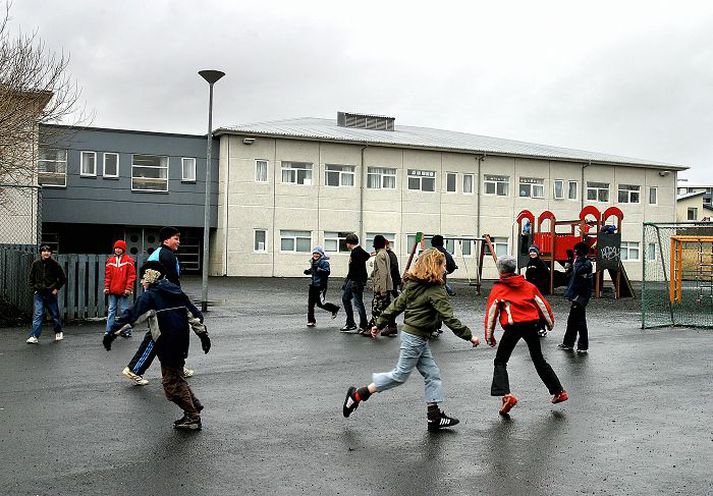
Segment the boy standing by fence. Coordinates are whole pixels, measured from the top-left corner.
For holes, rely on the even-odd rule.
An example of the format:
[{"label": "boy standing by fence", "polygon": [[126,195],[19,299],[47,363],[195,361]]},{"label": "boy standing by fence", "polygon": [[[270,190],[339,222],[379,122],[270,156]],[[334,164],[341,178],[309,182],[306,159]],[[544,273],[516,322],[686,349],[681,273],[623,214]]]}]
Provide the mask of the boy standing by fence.
[{"label": "boy standing by fence", "polygon": [[40,248],[40,259],[33,261],[29,276],[29,283],[34,293],[34,313],[31,333],[26,342],[30,344],[38,344],[45,310],[49,311],[54,323],[55,342],[63,340],[62,324],[59,313],[58,298],[58,292],[66,282],[66,276],[60,265],[51,257],[52,251],[49,245],[43,244]]},{"label": "boy standing by fence", "polygon": [[[126,243],[122,240],[117,240],[113,245],[114,255],[108,258],[105,267],[105,281],[104,294],[108,296],[108,312],[106,328],[106,333],[109,333],[114,322],[117,311],[119,315],[123,314],[129,307],[129,298],[133,293],[134,284],[136,277],[135,262],[130,256],[126,254]],[[131,337],[131,329],[130,327],[120,334],[126,338]]]}]

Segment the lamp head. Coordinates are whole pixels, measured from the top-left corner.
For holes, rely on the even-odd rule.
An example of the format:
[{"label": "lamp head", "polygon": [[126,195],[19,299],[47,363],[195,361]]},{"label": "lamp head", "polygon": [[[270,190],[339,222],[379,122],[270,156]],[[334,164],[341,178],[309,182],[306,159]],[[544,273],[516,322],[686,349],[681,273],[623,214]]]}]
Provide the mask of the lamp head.
[{"label": "lamp head", "polygon": [[215,70],[202,70],[198,72],[200,76],[204,78],[209,84],[213,84],[226,75],[224,72]]}]

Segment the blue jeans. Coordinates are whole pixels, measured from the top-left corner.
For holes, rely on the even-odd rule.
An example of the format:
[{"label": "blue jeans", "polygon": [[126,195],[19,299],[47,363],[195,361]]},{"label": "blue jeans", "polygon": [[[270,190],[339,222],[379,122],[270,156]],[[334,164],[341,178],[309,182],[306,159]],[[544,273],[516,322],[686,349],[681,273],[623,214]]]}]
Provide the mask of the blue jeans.
[{"label": "blue jeans", "polygon": [[432,355],[428,339],[413,335],[403,331],[400,336],[401,341],[399,358],[395,368],[390,372],[373,374],[372,379],[379,392],[399,386],[405,382],[415,367],[424,378],[425,384],[425,400],[429,403],[433,402],[438,403],[443,401],[442,383],[439,369]]},{"label": "blue jeans", "polygon": [[34,293],[34,311],[32,327],[30,335],[36,338],[40,338],[45,310],[49,311],[51,317],[54,323],[54,332],[58,333],[62,331],[62,323],[60,319],[57,296],[48,291]]},{"label": "blue jeans", "polygon": [[109,333],[114,322],[117,314],[117,308],[119,317],[128,309],[129,305],[129,301],[128,296],[121,295],[109,294],[108,297],[108,312],[106,329],[106,333]]},{"label": "blue jeans", "polygon": [[352,303],[353,302],[359,315],[359,328],[367,328],[368,322],[365,307],[363,301],[363,297],[364,283],[350,280],[346,280],[342,288],[342,301],[346,316],[346,325],[355,325]]}]

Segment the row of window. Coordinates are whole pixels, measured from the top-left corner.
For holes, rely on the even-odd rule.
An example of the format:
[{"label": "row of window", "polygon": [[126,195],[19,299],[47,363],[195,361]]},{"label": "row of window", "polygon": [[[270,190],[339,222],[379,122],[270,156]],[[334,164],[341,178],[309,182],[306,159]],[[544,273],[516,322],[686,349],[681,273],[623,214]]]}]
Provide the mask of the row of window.
[{"label": "row of window", "polygon": [[[312,232],[304,230],[280,230],[280,252],[291,253],[310,253],[312,249]],[[345,239],[350,232],[325,232],[323,242],[324,252],[335,253],[349,253]],[[445,239],[444,246],[450,253],[465,257],[472,257],[477,255],[474,251],[474,241],[466,240]],[[640,261],[640,243],[621,241],[621,261]],[[254,253],[264,253],[268,251],[266,229],[255,229],[254,234]],[[509,237],[492,237],[491,240],[497,257],[509,254]],[[392,250],[398,253],[395,233],[380,233],[389,241]],[[647,253],[647,260],[656,261],[656,247],[654,243],[649,243]],[[373,239],[377,233],[366,233],[366,242],[363,246],[369,251],[373,245]],[[415,242],[417,234],[406,234],[406,246],[409,251]],[[427,248],[433,235],[424,235],[424,243]],[[490,250],[486,247],[486,255],[490,255]]]},{"label": "row of window", "polygon": [[[144,154],[131,154],[131,190],[168,192],[169,157]],[[51,186],[66,187],[67,165],[67,150],[46,148],[40,148],[38,167],[38,183],[44,186]],[[92,151],[80,151],[80,177],[98,177],[98,152]],[[119,153],[109,152],[102,152],[102,176],[107,179],[119,179],[120,159]],[[196,158],[184,156],[181,160],[181,182],[196,182]]]},{"label": "row of window", "polygon": [[[313,185],[313,163],[281,161],[281,181],[286,184]],[[324,185],[335,187],[355,187],[355,166],[332,164],[325,164],[324,173]],[[396,189],[397,168],[367,167],[367,189]],[[436,171],[412,169],[407,169],[407,189],[416,191],[435,192]],[[473,195],[475,175],[467,173],[446,172],[445,190],[448,194],[458,192],[459,175],[460,179],[461,193]],[[545,198],[545,178],[519,177],[518,196],[522,198],[532,198],[541,199]],[[483,191],[485,195],[502,196],[509,196],[510,176],[485,174],[483,178]],[[579,182],[574,180],[555,179],[552,183],[553,187],[553,198],[559,200],[567,199],[572,200],[579,200]],[[586,196],[588,201],[608,203],[610,184],[601,182],[587,182]],[[641,186],[637,185],[619,184],[618,189],[618,203],[640,203]],[[268,183],[268,160],[255,160],[255,182]],[[657,187],[649,187],[649,205],[657,205]]]}]

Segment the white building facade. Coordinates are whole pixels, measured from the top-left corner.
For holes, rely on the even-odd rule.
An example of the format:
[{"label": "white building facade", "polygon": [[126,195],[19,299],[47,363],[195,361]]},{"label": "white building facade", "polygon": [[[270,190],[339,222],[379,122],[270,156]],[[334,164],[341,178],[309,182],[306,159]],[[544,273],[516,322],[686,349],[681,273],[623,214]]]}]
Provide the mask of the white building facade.
[{"label": "white building facade", "polygon": [[[685,167],[435,129],[395,125],[393,118],[340,113],[337,120],[304,118],[219,129],[214,133],[220,139],[218,225],[211,244],[211,275],[279,277],[301,276],[314,245],[323,245],[330,256],[333,276],[343,276],[347,272],[348,254],[343,239],[350,231],[358,234],[366,250],[371,250],[373,235],[382,234],[390,240],[403,268],[417,231],[454,238],[479,237],[486,233],[493,237],[497,254],[514,253],[516,215],[525,208],[537,215],[549,209],[561,220],[576,219],[583,205],[593,205],[602,211],[616,204],[625,214],[622,230],[622,250],[631,279],[641,279],[642,222],[674,222],[676,209],[676,175]],[[476,254],[470,241],[448,243],[459,267],[453,277],[475,278]],[[487,259],[484,274],[488,279],[496,276],[493,262]]]}]

